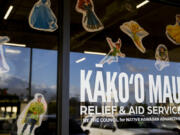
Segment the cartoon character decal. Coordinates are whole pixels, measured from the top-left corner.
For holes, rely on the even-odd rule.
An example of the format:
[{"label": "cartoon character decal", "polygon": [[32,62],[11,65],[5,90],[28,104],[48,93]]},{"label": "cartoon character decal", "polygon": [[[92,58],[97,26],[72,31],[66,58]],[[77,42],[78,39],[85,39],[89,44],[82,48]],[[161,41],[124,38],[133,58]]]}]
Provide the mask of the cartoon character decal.
[{"label": "cartoon character decal", "polygon": [[162,44],[159,44],[161,45],[157,45],[159,46],[157,47],[155,56],[156,60],[155,66],[158,71],[161,71],[166,67],[170,65],[169,63],[168,50],[166,46]]},{"label": "cartoon character decal", "polygon": [[111,50],[110,51],[100,62],[100,63],[98,64],[103,65],[106,63],[110,64],[114,62],[118,62],[118,56],[123,57],[125,57],[125,54],[121,52],[122,43],[120,39],[119,38],[117,42],[113,42],[111,38],[107,37],[106,39]]},{"label": "cartoon character decal", "polygon": [[36,95],[35,93],[34,99],[30,101],[23,111],[21,113],[18,119],[17,124],[18,129],[17,134],[20,135],[34,135],[34,132],[37,127],[41,126],[42,120],[43,120],[43,116],[46,114],[47,108],[47,104],[45,100],[43,95],[39,93],[37,93]]},{"label": "cartoon character decal", "polygon": [[147,52],[146,51],[145,47],[144,47],[142,42],[143,38],[149,35],[149,33],[142,28],[137,22],[133,21],[128,21],[130,22],[126,22],[120,26],[120,29],[126,34],[130,37],[131,37],[131,38],[138,49],[143,53]]},{"label": "cartoon character decal", "polygon": [[177,45],[180,45],[180,15],[176,15],[176,24],[174,25],[168,25],[166,28],[166,35],[168,39],[172,42]]},{"label": "cartoon character decal", "polygon": [[76,9],[77,12],[82,13],[83,17],[82,18],[82,25],[84,29],[88,32],[94,32],[102,30],[104,27],[103,25],[97,16],[94,10],[94,5],[92,0],[77,0]]},{"label": "cartoon character decal", "polygon": [[51,4],[50,0],[38,0],[40,1],[36,2],[32,9],[30,13],[29,19],[29,23],[30,27],[37,30],[44,31],[52,32],[56,30],[57,30],[58,26],[57,23],[57,19],[51,8]]},{"label": "cartoon character decal", "polygon": [[0,36],[0,74],[4,73],[9,72],[10,69],[7,63],[4,55],[3,44],[8,42],[10,40],[9,37],[5,36]]}]

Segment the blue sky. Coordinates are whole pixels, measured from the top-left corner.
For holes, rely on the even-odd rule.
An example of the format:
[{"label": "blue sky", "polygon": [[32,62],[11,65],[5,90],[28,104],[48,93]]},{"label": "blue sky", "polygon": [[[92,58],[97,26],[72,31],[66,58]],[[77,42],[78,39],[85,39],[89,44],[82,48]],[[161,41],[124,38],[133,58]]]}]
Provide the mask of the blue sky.
[{"label": "blue sky", "polygon": [[34,49],[33,52],[33,69],[32,73],[33,73],[32,79],[34,83],[43,83],[49,86],[55,85],[57,80],[57,51],[44,50],[40,49]]},{"label": "blue sky", "polygon": [[[159,75],[178,76],[180,75],[180,69],[179,71],[180,63],[178,63],[170,62],[170,66],[160,71],[157,70],[154,65],[156,61],[154,60],[139,59],[131,58],[119,58],[119,59],[118,63],[114,63],[110,64],[110,65],[106,63],[103,68],[97,68],[96,69],[95,64],[99,63],[104,56],[98,55],[94,55],[78,53],[71,53],[70,60],[70,92],[71,96],[76,96],[80,94],[79,92],[80,86],[80,69],[92,70],[95,71],[99,70],[104,72],[103,73],[107,71],[120,73],[121,72],[125,72],[129,75],[133,74],[140,73],[144,76],[146,82],[148,78],[147,78],[149,74]],[[37,49],[33,49],[33,61],[32,78],[32,82],[33,84],[38,86],[39,87],[43,87],[45,90],[45,87],[50,88],[56,88],[57,78],[57,51]],[[4,46],[5,56],[7,62],[10,68],[10,70],[7,74],[28,82],[29,77],[30,49],[28,48],[12,47],[8,46]],[[76,63],[76,61],[84,57],[86,58],[86,60],[79,63]],[[92,77],[91,84],[94,85],[94,83],[95,73]],[[7,51],[9,48],[10,52]],[[15,52],[11,51],[14,50]],[[26,87],[28,86],[23,86]]]},{"label": "blue sky", "polygon": [[[8,88],[8,92],[13,94],[15,93],[19,95],[23,94],[25,97],[27,94],[27,90],[29,81],[30,63],[30,48],[15,47],[9,46],[3,46],[3,48],[5,59],[10,69],[7,73],[0,74],[0,88]],[[57,51],[50,50],[34,49],[33,50],[33,54],[32,73],[32,91],[35,92],[41,92],[39,93],[46,91],[47,96],[51,96],[48,98],[55,97],[56,93],[57,75]]]},{"label": "blue sky", "polygon": [[[143,75],[145,82],[146,85],[148,85],[148,76],[149,74],[153,74],[154,76],[159,75],[163,76],[168,75],[169,77],[174,76],[180,76],[180,71],[179,66],[180,68],[180,63],[178,63],[170,62],[170,66],[169,66],[165,68],[161,71],[158,71],[155,67],[155,60],[140,59],[132,58],[120,58],[119,56],[119,61],[116,63],[109,64],[105,63],[103,68],[99,68],[95,67],[95,64],[98,64],[104,56],[96,55],[85,54],[79,53],[71,53],[71,58],[70,63],[71,67],[70,72],[70,97],[77,96],[81,95],[76,93],[80,93],[80,70],[82,69],[88,70],[93,70],[94,73],[93,74],[90,81],[91,83],[92,90],[93,90],[95,77],[95,71],[103,71],[104,76],[103,76],[105,81],[105,74],[107,71],[121,73],[119,72],[124,72],[128,74],[129,77],[131,74],[135,74],[139,73]],[[76,63],[76,61],[84,57],[87,59],[79,63]]]},{"label": "blue sky", "polygon": [[[139,72],[144,75],[152,74],[157,75],[180,75],[180,69],[179,71],[180,63],[178,63],[170,62],[170,66],[165,68],[161,71],[158,71],[155,67],[154,65],[156,61],[154,60],[139,59],[133,58],[119,58],[119,62],[117,63],[113,63],[109,65],[106,63],[103,68],[97,68],[96,69],[95,64],[98,64],[104,56],[98,55],[94,55],[78,53],[71,53],[71,59],[70,61],[71,67],[70,71],[71,75],[71,81],[72,85],[78,84],[79,83],[79,79],[73,79],[79,77],[80,71],[80,69],[92,70],[95,71],[99,70],[102,71],[121,72],[125,72],[129,74],[135,73],[139,73]],[[76,63],[76,61],[85,57],[86,59],[87,60],[80,62],[82,63]]]},{"label": "blue sky", "polygon": [[[58,52],[54,51],[39,49],[33,49],[33,53],[32,78],[32,82],[38,84],[44,83],[45,84],[49,86],[54,85],[56,84],[57,68],[57,53]],[[9,74],[13,75],[28,81],[29,79],[30,60],[30,49],[28,48],[14,47],[4,46],[4,50],[8,49],[21,51],[20,52],[19,54],[13,53],[5,53],[6,60],[10,68]]]}]

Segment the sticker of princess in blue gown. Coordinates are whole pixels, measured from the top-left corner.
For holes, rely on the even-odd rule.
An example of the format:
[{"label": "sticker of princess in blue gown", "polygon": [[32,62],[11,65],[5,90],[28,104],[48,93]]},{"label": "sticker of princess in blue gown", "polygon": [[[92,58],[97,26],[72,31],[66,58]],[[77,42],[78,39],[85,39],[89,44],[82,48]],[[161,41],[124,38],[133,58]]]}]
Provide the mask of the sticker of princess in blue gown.
[{"label": "sticker of princess in blue gown", "polygon": [[77,0],[76,9],[76,11],[83,14],[82,21],[83,28],[88,32],[96,32],[101,30],[105,28],[104,27],[100,20],[97,16],[94,10],[94,5],[92,0]]},{"label": "sticker of princess in blue gown", "polygon": [[113,42],[111,38],[107,37],[106,39],[111,50],[110,51],[99,63],[100,64],[96,64],[96,67],[104,67],[102,66],[106,63],[110,64],[114,62],[118,62],[118,56],[123,57],[125,57],[125,54],[121,52],[122,43],[120,39],[120,37],[117,42]]},{"label": "sticker of princess in blue gown", "polygon": [[9,72],[10,69],[7,63],[4,55],[3,44],[8,42],[10,40],[9,37],[5,36],[0,36],[0,74],[4,73]]},{"label": "sticker of princess in blue gown", "polygon": [[162,71],[162,70],[170,65],[169,63],[168,50],[166,46],[162,44],[159,44],[161,45],[157,45],[159,46],[157,47],[155,56],[156,60],[155,66],[158,71]]},{"label": "sticker of princess in blue gown", "polygon": [[40,1],[36,2],[32,9],[30,13],[29,20],[29,24],[31,28],[42,31],[53,32],[58,29],[57,20],[57,19],[50,6],[51,6],[51,4],[50,0],[38,0]]}]

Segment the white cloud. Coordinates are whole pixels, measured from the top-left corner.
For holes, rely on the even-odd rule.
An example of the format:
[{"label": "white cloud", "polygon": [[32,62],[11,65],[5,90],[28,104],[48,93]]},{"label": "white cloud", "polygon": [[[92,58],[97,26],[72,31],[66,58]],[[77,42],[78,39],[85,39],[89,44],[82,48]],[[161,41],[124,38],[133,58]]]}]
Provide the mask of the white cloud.
[{"label": "white cloud", "polygon": [[133,65],[127,64],[126,63],[126,67],[132,72],[143,72],[147,71],[147,68],[142,66],[142,68],[131,66]]}]

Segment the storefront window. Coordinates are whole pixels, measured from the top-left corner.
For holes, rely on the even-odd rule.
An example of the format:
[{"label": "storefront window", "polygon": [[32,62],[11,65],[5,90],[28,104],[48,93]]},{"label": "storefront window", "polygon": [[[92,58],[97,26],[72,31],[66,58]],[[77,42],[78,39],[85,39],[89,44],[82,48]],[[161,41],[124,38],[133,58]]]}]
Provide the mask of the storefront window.
[{"label": "storefront window", "polygon": [[[30,103],[36,102],[37,98],[36,99],[35,95],[40,94],[44,99],[40,101],[47,107],[43,111],[45,114],[41,122],[41,126],[36,127],[34,130],[35,134],[56,134],[56,89],[57,75],[56,77],[57,71],[57,51],[46,50],[40,49],[32,49],[32,60],[31,59],[30,48],[15,47],[7,46],[3,46],[3,52],[4,50],[3,57],[1,53],[2,62],[1,62],[2,70],[4,67],[4,60],[6,63],[9,71],[4,70],[0,75],[0,117],[0,123],[1,127],[0,129],[0,133],[5,134],[17,134],[17,131],[22,131],[25,126],[25,122],[28,116],[27,115],[28,107],[30,110]],[[32,82],[29,81],[30,74],[32,77]],[[26,129],[29,130],[30,128],[29,123]],[[30,63],[32,61],[32,72],[31,70]],[[18,124],[22,124],[21,128]],[[24,110],[26,112],[23,114]],[[28,86],[31,85],[31,88]],[[29,95],[31,92],[31,96]]]},{"label": "storefront window", "polygon": [[[179,12],[179,8],[174,1],[163,0],[155,1],[142,0],[134,1],[127,0],[103,1],[80,1],[76,2],[72,2],[72,9],[76,7],[71,14],[71,44],[70,67],[70,94],[69,98],[70,104],[70,120],[74,120],[84,132],[79,131],[79,134],[98,135],[105,135],[148,134],[157,135],[166,134],[173,135],[180,134],[179,122],[180,86],[179,88],[180,74],[180,56],[178,47],[180,34],[179,21],[180,23]],[[70,132],[73,128],[73,125],[70,125]]]},{"label": "storefront window", "polygon": [[56,135],[58,123],[57,122],[57,93],[58,71],[57,66],[59,61],[58,58],[58,51],[60,39],[59,35],[61,30],[59,30],[62,21],[60,13],[60,2],[57,0],[37,0],[33,1],[21,0],[12,1],[0,0],[0,7],[1,10],[0,15],[0,54],[0,135],[36,135],[40,134],[49,135]]},{"label": "storefront window", "polygon": [[4,53],[1,52],[1,66],[0,83],[0,98],[0,121],[1,127],[0,132],[3,134],[15,134],[16,132],[16,121],[24,103],[25,102],[27,102],[28,98],[29,77],[30,61],[30,49],[28,48],[14,47],[7,46],[3,46],[3,51]]},{"label": "storefront window", "polygon": [[32,91],[31,96],[33,97],[36,93],[40,93],[43,94],[48,106],[46,116],[45,116],[41,126],[36,130],[35,134],[45,134],[50,135],[48,134],[55,135],[56,135],[56,108],[57,88],[57,51],[51,50],[37,49],[33,49],[33,53],[32,72]]}]

